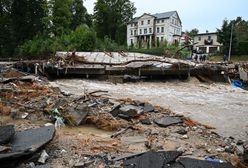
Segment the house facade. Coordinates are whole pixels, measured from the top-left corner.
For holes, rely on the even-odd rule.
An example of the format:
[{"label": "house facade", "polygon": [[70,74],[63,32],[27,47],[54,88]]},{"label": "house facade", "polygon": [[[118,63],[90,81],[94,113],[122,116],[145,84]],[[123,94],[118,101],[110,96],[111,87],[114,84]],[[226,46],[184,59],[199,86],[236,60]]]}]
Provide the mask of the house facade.
[{"label": "house facade", "polygon": [[178,14],[177,11],[172,11],[170,12],[161,13],[155,14],[146,14],[146,13],[139,17],[134,18],[134,19],[127,24],[127,44],[128,46],[148,48],[151,46],[156,46],[162,43],[166,40],[169,43],[179,43],[181,35],[182,29],[182,23]]},{"label": "house facade", "polygon": [[193,40],[194,42],[194,49],[199,52],[199,51],[203,53],[209,54],[213,54],[220,51],[221,44],[217,41],[217,33],[215,32],[211,32],[213,33],[205,32],[207,33],[203,33],[195,35]]}]

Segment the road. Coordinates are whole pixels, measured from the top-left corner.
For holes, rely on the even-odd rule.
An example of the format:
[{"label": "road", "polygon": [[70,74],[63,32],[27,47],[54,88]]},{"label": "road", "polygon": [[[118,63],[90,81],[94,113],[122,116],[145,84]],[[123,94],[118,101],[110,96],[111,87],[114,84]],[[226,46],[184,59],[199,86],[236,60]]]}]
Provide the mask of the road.
[{"label": "road", "polygon": [[130,98],[136,100],[145,101],[162,107],[171,109],[174,112],[191,118],[205,124],[215,127],[218,134],[225,137],[231,136],[237,139],[248,140],[248,92],[240,89],[238,89],[226,84],[203,84],[193,79],[188,82],[173,81],[169,82],[143,82],[135,83],[115,84],[107,82],[90,80],[67,79],[65,80],[59,80],[51,82],[51,85],[60,87],[60,89],[77,95],[81,95],[86,91],[105,90],[109,91],[110,96],[116,98]]}]

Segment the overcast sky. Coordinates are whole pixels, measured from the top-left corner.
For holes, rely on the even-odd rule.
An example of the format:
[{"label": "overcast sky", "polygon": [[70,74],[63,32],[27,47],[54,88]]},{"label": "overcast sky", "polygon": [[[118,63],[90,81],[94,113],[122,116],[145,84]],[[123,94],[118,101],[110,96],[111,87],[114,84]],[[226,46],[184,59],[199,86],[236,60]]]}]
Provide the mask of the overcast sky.
[{"label": "overcast sky", "polygon": [[[134,4],[137,9],[135,16],[139,16],[145,13],[152,13],[150,14],[160,13],[168,11],[172,11],[176,10],[178,13],[182,22],[183,27],[182,31],[188,30],[192,30],[190,29],[196,28],[202,33],[206,32],[207,29],[210,32],[216,31],[216,28],[220,28],[224,19],[229,19],[227,20],[235,19],[239,16],[248,21],[248,0],[131,0]],[[89,13],[93,13],[94,4],[97,0],[85,0],[85,5]]]}]

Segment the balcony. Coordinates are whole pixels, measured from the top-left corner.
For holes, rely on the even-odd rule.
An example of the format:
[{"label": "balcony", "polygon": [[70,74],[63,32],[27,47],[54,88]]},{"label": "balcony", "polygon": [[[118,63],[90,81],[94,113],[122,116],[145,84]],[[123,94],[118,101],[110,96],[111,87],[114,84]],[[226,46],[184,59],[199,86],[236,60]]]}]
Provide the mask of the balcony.
[{"label": "balcony", "polygon": [[204,42],[205,45],[212,45],[213,43],[213,39],[205,39]]}]

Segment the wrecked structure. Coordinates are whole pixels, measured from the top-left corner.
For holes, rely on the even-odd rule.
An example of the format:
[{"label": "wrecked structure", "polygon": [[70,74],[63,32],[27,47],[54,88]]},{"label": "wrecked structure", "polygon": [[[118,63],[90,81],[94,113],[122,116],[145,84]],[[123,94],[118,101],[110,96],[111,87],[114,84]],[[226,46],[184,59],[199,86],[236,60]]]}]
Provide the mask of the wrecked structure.
[{"label": "wrecked structure", "polygon": [[169,79],[167,78],[185,79],[194,76],[203,81],[213,81],[230,82],[229,76],[233,79],[239,79],[239,65],[219,63],[196,62],[192,61],[175,59],[171,58],[154,56],[145,54],[135,53],[114,52],[110,53],[104,52],[57,52],[55,56],[48,61],[38,62],[16,62],[15,67],[21,70],[30,71],[54,78],[75,77],[106,79],[115,82],[135,81],[145,79]]},{"label": "wrecked structure", "polygon": [[[153,167],[157,168],[168,167],[188,168],[193,167],[221,167],[225,168],[234,167],[247,167],[248,143],[229,137],[225,138],[218,135],[211,126],[202,124],[189,118],[174,113],[168,109],[164,109],[146,102],[142,102],[129,99],[116,99],[106,96],[107,91],[97,89],[93,91],[79,90],[80,95],[75,95],[51,86],[46,78],[37,75],[24,73],[6,66],[1,72],[0,95],[0,124],[0,165],[7,167],[43,167],[95,167],[99,168],[106,167]],[[90,59],[96,59],[89,54],[89,60],[85,62],[86,56],[75,59],[68,56],[69,63],[59,57],[54,61],[44,62],[44,69],[53,68],[56,73],[61,67],[65,71],[73,67],[89,65],[98,67],[98,65],[91,64]],[[183,66],[186,62],[175,60],[175,64],[165,58],[157,60],[145,58],[139,71],[143,72],[142,68],[146,67],[158,69],[168,67],[172,68],[179,62]],[[108,60],[103,61],[101,57],[97,57],[95,62],[101,62],[107,68],[125,67],[130,64],[115,62],[115,66],[109,64]],[[33,68],[44,73],[41,61],[39,65],[35,64]],[[131,69],[136,66],[140,68],[136,61],[131,61]],[[122,56],[123,62],[129,62],[128,58]],[[80,65],[79,61],[85,63],[85,65]]]}]

